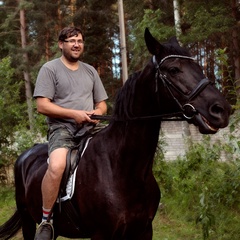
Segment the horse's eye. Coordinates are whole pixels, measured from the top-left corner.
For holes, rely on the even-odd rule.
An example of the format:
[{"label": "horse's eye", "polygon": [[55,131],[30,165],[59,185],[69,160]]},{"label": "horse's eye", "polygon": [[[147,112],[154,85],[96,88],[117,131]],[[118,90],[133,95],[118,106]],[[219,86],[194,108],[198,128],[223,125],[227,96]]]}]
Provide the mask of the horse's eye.
[{"label": "horse's eye", "polygon": [[179,73],[180,71],[180,69],[176,67],[171,67],[168,71],[171,75],[175,75]]}]

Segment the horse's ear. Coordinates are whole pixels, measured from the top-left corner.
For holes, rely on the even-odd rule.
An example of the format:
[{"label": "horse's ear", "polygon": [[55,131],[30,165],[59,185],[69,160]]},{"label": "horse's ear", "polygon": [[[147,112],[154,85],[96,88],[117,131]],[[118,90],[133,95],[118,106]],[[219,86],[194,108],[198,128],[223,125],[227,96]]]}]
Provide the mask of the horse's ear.
[{"label": "horse's ear", "polygon": [[180,47],[180,45],[178,41],[176,36],[174,36],[170,38],[169,41],[170,44]]},{"label": "horse's ear", "polygon": [[145,34],[144,34],[146,45],[149,51],[152,55],[158,55],[161,51],[163,47],[157,40],[153,37],[148,28],[145,29]]}]

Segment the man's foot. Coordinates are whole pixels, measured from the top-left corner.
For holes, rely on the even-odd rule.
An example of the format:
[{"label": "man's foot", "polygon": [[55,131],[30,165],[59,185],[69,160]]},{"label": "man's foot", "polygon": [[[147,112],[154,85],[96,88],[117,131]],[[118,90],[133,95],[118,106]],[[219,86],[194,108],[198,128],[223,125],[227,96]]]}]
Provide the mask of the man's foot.
[{"label": "man's foot", "polygon": [[52,240],[53,238],[54,232],[53,225],[49,222],[45,221],[41,223],[38,228],[36,232],[34,240]]}]

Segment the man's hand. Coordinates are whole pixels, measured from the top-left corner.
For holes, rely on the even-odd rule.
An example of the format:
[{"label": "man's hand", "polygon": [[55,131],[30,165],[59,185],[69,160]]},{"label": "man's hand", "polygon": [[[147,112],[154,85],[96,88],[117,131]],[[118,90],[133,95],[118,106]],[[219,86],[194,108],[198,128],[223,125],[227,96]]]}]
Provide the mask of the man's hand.
[{"label": "man's hand", "polygon": [[77,123],[79,124],[88,122],[92,123],[96,123],[99,121],[93,120],[89,117],[93,114],[94,114],[94,111],[89,111],[75,110],[74,117],[73,117],[76,122]]}]

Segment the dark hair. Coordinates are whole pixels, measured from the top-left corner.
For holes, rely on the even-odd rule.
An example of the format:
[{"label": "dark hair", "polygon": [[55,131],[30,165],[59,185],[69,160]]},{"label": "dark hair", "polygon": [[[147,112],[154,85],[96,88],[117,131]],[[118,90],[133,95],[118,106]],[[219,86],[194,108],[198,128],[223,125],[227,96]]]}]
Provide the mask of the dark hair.
[{"label": "dark hair", "polygon": [[81,29],[82,28],[76,27],[66,27],[64,28],[60,31],[58,39],[59,41],[63,41],[68,38],[74,36],[78,36],[76,35],[81,34],[84,41],[84,35]]}]

